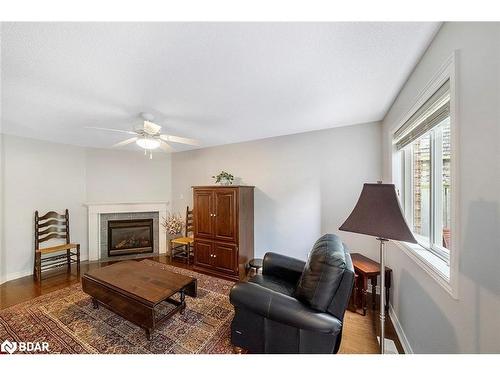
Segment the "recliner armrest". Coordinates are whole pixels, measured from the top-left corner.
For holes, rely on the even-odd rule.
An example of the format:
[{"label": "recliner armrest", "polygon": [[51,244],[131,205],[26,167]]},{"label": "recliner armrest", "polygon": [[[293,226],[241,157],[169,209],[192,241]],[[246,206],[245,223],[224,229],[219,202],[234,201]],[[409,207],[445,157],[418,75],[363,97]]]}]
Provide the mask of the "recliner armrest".
[{"label": "recliner armrest", "polygon": [[299,280],[305,266],[305,262],[298,259],[294,258],[271,252],[269,252],[264,255],[262,273],[264,275],[271,275],[278,278],[283,279],[295,285]]},{"label": "recliner armrest", "polygon": [[245,282],[238,282],[232,288],[230,294],[230,302],[236,307],[242,307],[274,321],[293,326],[302,329],[329,334],[336,334],[340,332],[342,327],[342,322],[333,316],[326,313],[321,313],[308,307],[297,300],[283,294],[272,291],[257,284]]}]

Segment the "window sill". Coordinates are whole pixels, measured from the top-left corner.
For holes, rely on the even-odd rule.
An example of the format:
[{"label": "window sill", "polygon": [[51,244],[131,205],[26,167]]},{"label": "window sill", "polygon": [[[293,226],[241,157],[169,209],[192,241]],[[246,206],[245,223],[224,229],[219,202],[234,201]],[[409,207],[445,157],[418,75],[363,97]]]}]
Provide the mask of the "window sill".
[{"label": "window sill", "polygon": [[407,243],[406,242],[392,241],[401,249],[438,283],[442,287],[454,298],[457,300],[456,291],[451,282],[450,275],[450,266],[443,260],[436,255],[427,250],[420,245]]}]

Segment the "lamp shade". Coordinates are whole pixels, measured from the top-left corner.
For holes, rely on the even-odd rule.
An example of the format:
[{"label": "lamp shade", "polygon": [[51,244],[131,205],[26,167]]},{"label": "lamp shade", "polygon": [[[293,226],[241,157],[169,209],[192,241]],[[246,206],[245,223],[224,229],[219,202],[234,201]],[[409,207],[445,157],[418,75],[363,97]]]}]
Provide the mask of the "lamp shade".
[{"label": "lamp shade", "polygon": [[352,212],[339,229],[345,231],[375,236],[386,239],[417,243],[405,220],[395,188],[394,184],[368,183],[364,183],[362,191],[357,203]]}]

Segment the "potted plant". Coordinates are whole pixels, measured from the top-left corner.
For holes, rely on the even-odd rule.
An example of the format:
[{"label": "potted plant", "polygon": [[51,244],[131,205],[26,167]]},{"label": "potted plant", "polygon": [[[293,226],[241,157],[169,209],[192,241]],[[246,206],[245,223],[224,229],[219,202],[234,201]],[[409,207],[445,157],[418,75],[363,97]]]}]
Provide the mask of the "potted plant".
[{"label": "potted plant", "polygon": [[169,235],[174,236],[181,234],[185,224],[180,214],[174,214],[168,213],[167,217],[166,218],[162,218],[162,225],[165,230]]},{"label": "potted plant", "polygon": [[181,233],[185,226],[184,220],[182,218],[180,214],[178,214],[167,212],[167,217],[162,217],[161,225],[164,229],[166,233],[166,238],[169,245],[169,251],[172,255],[172,246],[171,239],[180,237]]},{"label": "potted plant", "polygon": [[214,178],[216,180],[215,183],[220,183],[218,184],[226,186],[232,184],[234,180],[234,176],[228,172],[222,171],[217,175],[211,177]]}]

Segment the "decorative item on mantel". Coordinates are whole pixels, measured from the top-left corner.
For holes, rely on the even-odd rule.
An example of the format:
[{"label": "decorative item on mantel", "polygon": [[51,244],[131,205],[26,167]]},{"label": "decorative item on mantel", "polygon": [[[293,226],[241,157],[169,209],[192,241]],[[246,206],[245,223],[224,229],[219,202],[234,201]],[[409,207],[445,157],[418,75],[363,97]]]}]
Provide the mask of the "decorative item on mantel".
[{"label": "decorative item on mantel", "polygon": [[168,212],[166,218],[162,217],[162,221],[161,223],[167,233],[168,234],[173,236],[178,235],[182,232],[183,229],[185,224],[183,219],[179,213],[176,213],[178,214]]},{"label": "decorative item on mantel", "polygon": [[234,176],[228,172],[222,171],[217,175],[215,176],[211,176],[216,180],[215,182],[220,184],[221,185],[225,186],[232,185],[232,184],[234,180]]}]

